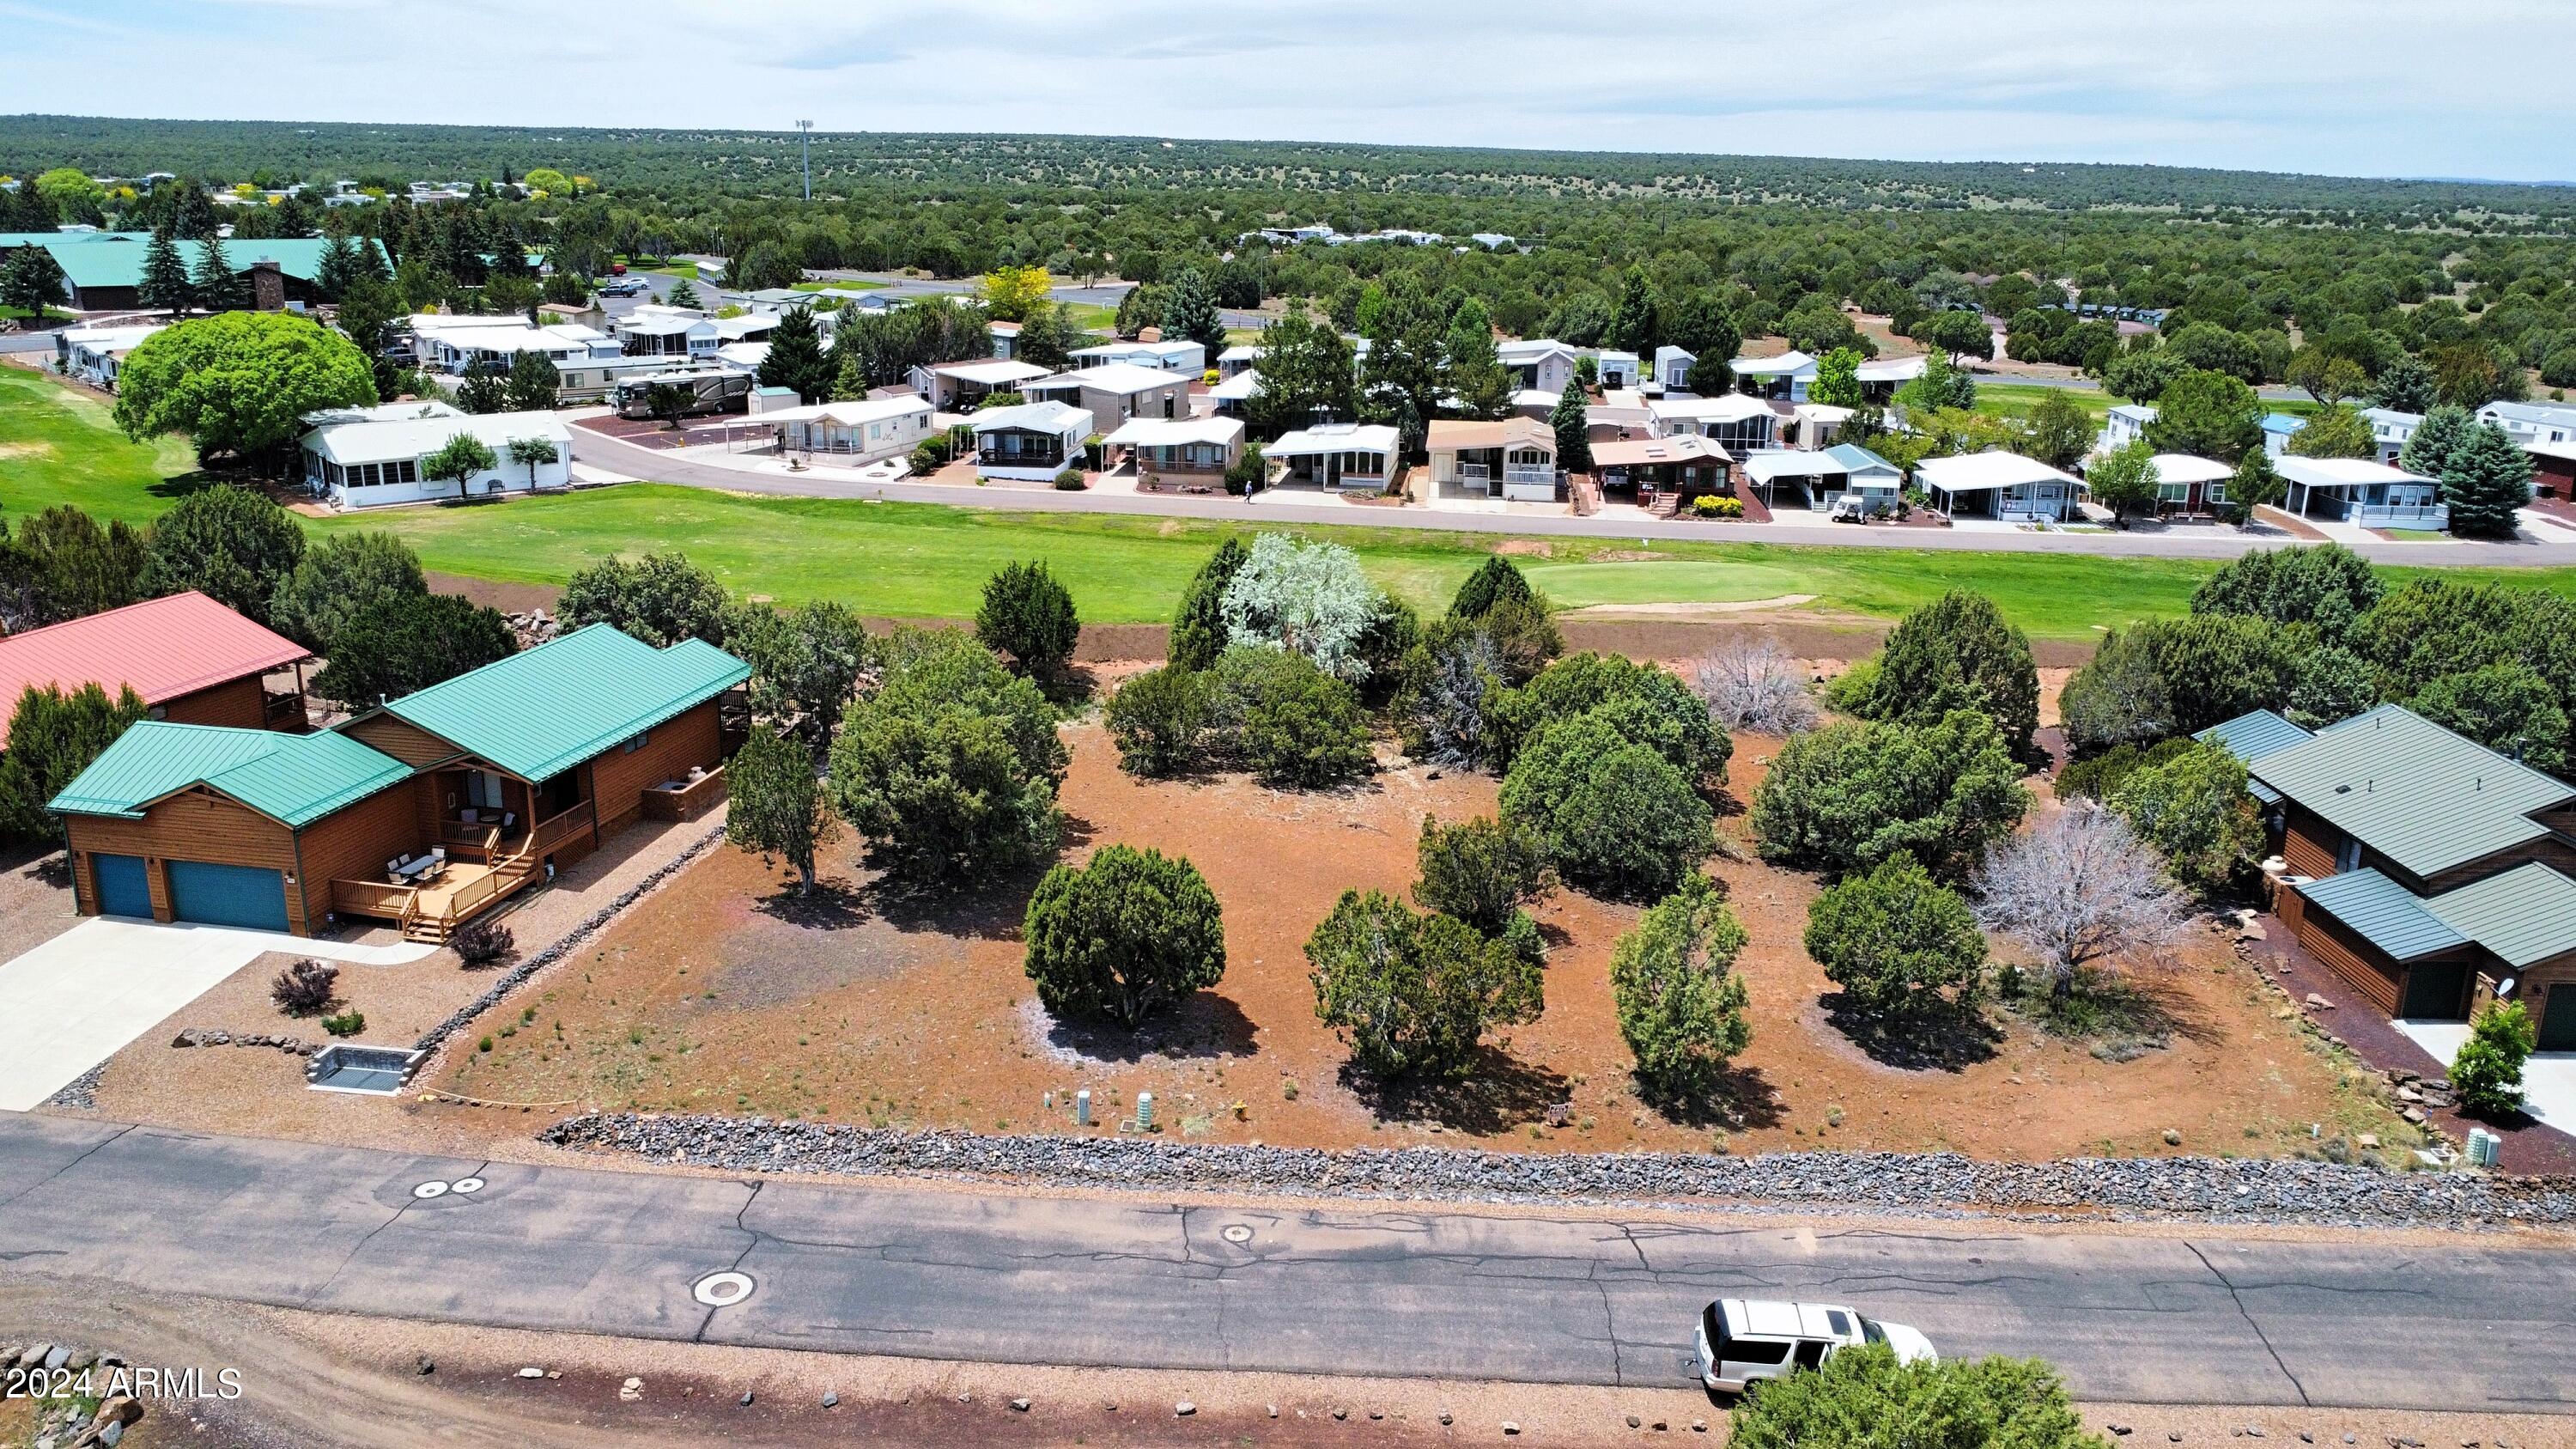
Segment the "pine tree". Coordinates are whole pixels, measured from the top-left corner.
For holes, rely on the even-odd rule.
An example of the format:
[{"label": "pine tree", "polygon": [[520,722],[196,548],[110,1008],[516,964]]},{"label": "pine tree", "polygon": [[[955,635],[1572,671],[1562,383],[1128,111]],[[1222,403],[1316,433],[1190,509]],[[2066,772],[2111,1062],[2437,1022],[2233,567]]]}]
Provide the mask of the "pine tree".
[{"label": "pine tree", "polygon": [[1636,353],[1641,358],[1650,358],[1660,339],[1658,308],[1649,283],[1642,269],[1632,269],[1626,277],[1621,296],[1613,312],[1608,335],[1613,348]]},{"label": "pine tree", "polygon": [[2410,435],[2400,454],[2399,467],[2424,477],[2439,478],[2447,469],[2452,455],[2462,444],[2475,425],[2474,416],[2465,408],[2449,404],[2440,404],[2431,408]]},{"label": "pine tree", "polygon": [[200,251],[193,277],[193,288],[198,305],[209,312],[239,310],[244,302],[241,278],[231,265],[220,237],[209,234],[200,244]]},{"label": "pine tree", "polygon": [[788,311],[770,335],[770,347],[757,370],[756,379],[763,386],[785,387],[796,391],[801,402],[809,404],[830,400],[839,368],[822,347],[810,310],[799,306]]},{"label": "pine tree", "polygon": [[1447,388],[1464,416],[1471,418],[1500,418],[1510,411],[1511,374],[1499,364],[1489,313],[1480,299],[1468,298],[1455,313],[1444,345]]},{"label": "pine tree", "polygon": [[356,275],[357,251],[345,235],[335,233],[328,238],[317,262],[315,285],[324,300],[337,302],[343,296]]},{"label": "pine tree", "polygon": [[1593,465],[1589,445],[1586,412],[1588,400],[1579,380],[1570,378],[1551,415],[1551,422],[1558,444],[1558,466],[1570,472],[1591,472]]},{"label": "pine tree", "polygon": [[138,301],[145,307],[169,312],[174,318],[185,312],[192,303],[194,289],[185,263],[178,251],[172,229],[165,224],[156,229],[146,251],[138,291]]},{"label": "pine tree", "polygon": [[2468,537],[2509,539],[2515,536],[2517,510],[2531,501],[2532,460],[2503,430],[2489,423],[2472,426],[2450,455],[2440,475],[2441,493],[2448,506],[2450,531]]},{"label": "pine tree", "polygon": [[677,281],[668,297],[668,305],[683,308],[698,308],[701,304],[701,299],[690,279],[683,277]]},{"label": "pine tree", "polygon": [[2381,371],[2374,388],[2373,399],[2377,406],[2394,411],[2418,414],[2427,413],[2437,399],[2437,383],[2433,368],[2410,354],[2402,354]]},{"label": "pine tree", "polygon": [[1167,341],[1179,338],[1199,343],[1211,359],[1222,349],[1225,331],[1212,287],[1203,273],[1194,267],[1183,269],[1173,280],[1162,318],[1162,330]]}]

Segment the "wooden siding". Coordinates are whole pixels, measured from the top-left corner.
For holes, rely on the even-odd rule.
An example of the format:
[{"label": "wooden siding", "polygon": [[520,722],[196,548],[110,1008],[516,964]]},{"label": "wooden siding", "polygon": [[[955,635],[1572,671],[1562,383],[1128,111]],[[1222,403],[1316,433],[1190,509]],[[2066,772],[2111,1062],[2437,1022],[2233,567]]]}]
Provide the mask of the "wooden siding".
[{"label": "wooden siding", "polygon": [[2279,915],[2290,925],[2301,945],[2367,998],[2383,1014],[2393,1015],[2399,1008],[2403,970],[2321,910],[2312,912],[2308,902],[2293,891],[2281,892]]},{"label": "wooden siding", "polygon": [[722,762],[722,749],[716,700],[709,700],[652,729],[645,745],[629,753],[616,745],[593,758],[589,765],[591,794],[599,816],[599,838],[603,841],[642,816],[642,790],[670,779],[684,777],[691,766],[712,769]]},{"label": "wooden siding", "polygon": [[2576,847],[2555,836],[2547,836],[2469,862],[2428,878],[2424,885],[2427,895],[2437,895],[2531,861],[2538,861],[2568,876],[2576,877]]},{"label": "wooden siding", "polygon": [[416,767],[428,765],[454,758],[459,752],[454,746],[394,716],[379,713],[355,719],[342,726],[341,731],[379,751]]},{"label": "wooden siding", "polygon": [[293,835],[285,826],[225,797],[201,789],[184,792],[154,805],[138,820],[79,815],[65,817],[68,840],[76,860],[76,875],[85,889],[79,908],[84,915],[98,913],[94,873],[84,857],[95,852],[145,857],[154,917],[165,921],[172,918],[166,875],[160,862],[171,859],[272,868],[288,874],[298,873]]},{"label": "wooden siding", "polygon": [[250,729],[266,729],[265,695],[260,675],[249,675],[164,702],[162,717],[173,722]]},{"label": "wooden siding", "polygon": [[2340,832],[2307,812],[2294,806],[2287,813],[2282,851],[2284,859],[2293,874],[2322,878],[2336,873],[2336,846]]},{"label": "wooden siding", "polygon": [[384,881],[386,861],[398,857],[408,858],[428,848],[418,829],[414,791],[409,780],[394,785],[311,824],[300,833],[302,871],[298,885],[289,887],[290,912],[304,934],[312,934],[324,928],[324,917],[332,908],[330,881],[341,879]]}]

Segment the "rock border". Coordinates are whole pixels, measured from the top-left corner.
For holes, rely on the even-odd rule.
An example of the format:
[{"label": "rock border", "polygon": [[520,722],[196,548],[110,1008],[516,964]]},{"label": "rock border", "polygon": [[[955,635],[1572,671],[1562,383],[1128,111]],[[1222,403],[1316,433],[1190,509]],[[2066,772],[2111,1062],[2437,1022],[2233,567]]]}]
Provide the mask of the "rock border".
[{"label": "rock border", "polygon": [[2576,1223],[2576,1178],[2390,1170],[2309,1160],[2191,1157],[2000,1162],[1947,1153],[1521,1154],[1435,1148],[1328,1150],[1146,1139],[911,1131],[760,1118],[593,1112],[567,1119],[538,1134],[540,1141],[578,1151],[737,1171],[985,1180],[1112,1189],[1181,1189],[1363,1199],[1451,1199],[1488,1202],[1686,1203],[1710,1207],[1828,1209],[1944,1216],[1986,1215],[2334,1226],[2474,1229]]}]

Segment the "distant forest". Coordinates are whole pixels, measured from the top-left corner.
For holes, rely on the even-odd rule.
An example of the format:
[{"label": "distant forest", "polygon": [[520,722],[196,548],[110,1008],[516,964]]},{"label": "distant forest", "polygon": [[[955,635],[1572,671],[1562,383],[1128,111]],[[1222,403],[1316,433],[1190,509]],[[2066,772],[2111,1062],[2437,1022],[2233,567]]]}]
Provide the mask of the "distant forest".
[{"label": "distant forest", "polygon": [[[1772,202],[1821,207],[1910,211],[2002,207],[2064,212],[2129,209],[2423,224],[2491,220],[2528,225],[2576,220],[2576,187],[2354,178],[2138,165],[1979,162],[1943,163],[1610,152],[1562,152],[1119,137],[817,133],[811,147],[817,195],[850,198],[874,189],[921,192],[993,187],[1103,191],[1254,191],[1475,198],[1653,199],[1726,205]],[[116,176],[169,170],[224,184],[255,179],[460,179],[545,166],[594,177],[605,187],[742,198],[799,194],[799,139],[793,131],[649,130],[138,120],[27,115],[0,118],[0,173],[24,176],[65,163]]]},{"label": "distant forest", "polygon": [[[2007,322],[2012,357],[2082,367],[2129,396],[2148,396],[2161,372],[2121,383],[2109,371],[2126,354],[2171,344],[2170,361],[2258,382],[2297,380],[2323,397],[2478,402],[2576,386],[2576,187],[2354,179],[2138,166],[1913,163],[983,135],[817,135],[812,203],[800,199],[795,133],[120,121],[26,116],[0,119],[0,173],[52,183],[0,199],[0,231],[72,222],[196,232],[215,225],[203,188],[351,180],[387,195],[385,203],[324,211],[312,194],[223,210],[238,236],[356,232],[384,243],[402,305],[484,309],[491,259],[542,250],[571,294],[618,258],[717,255],[737,287],[787,286],[811,271],[913,269],[952,278],[1012,267],[1146,283],[1119,313],[1122,332],[1155,318],[1185,277],[1230,309],[1310,302],[1346,332],[1383,331],[1384,299],[1419,297],[1444,329],[1469,298],[1507,335],[1681,343],[1696,353],[1770,335],[1812,352],[1873,346],[1845,309],[1888,318],[1897,334],[1982,356],[1986,332],[1944,323],[1944,313],[1983,310]],[[1254,230],[1313,222],[1353,235],[1392,228],[1513,237],[1511,246],[1265,245]],[[401,194],[407,181],[475,183],[466,201],[414,207]],[[98,189],[89,177],[175,173],[198,186]],[[2120,332],[2115,317],[2158,319],[2156,333]],[[543,177],[536,196],[485,184]]]}]

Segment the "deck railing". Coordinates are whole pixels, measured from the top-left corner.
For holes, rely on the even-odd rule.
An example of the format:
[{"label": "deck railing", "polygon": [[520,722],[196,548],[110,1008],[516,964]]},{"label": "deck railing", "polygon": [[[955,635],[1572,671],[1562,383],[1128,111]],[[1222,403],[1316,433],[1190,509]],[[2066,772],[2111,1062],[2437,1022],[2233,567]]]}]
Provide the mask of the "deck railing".
[{"label": "deck railing", "polygon": [[530,843],[522,853],[533,856],[545,852],[590,824],[592,812],[590,803],[585,801],[539,823],[531,834]]},{"label": "deck railing", "polygon": [[363,915],[395,920],[403,919],[412,911],[419,889],[413,886],[350,880],[332,880],[331,887],[334,911],[343,915]]}]

